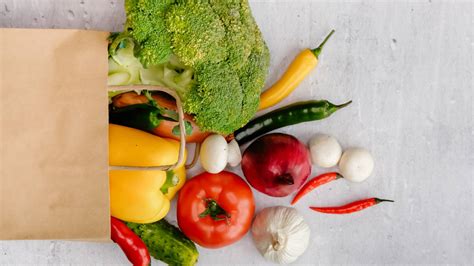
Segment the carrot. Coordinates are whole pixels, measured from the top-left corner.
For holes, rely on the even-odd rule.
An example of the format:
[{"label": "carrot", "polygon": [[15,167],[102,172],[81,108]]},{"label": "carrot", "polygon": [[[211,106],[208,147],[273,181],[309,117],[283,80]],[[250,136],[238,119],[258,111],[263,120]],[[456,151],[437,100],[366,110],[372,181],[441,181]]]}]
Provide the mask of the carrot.
[{"label": "carrot", "polygon": [[[112,98],[112,103],[114,107],[118,108],[122,108],[133,105],[144,104],[148,103],[149,101],[147,97],[143,95],[139,95],[135,92],[127,92],[116,96]],[[173,130],[178,124],[178,122],[166,120],[161,120],[158,126],[150,130],[147,128],[138,128],[143,129],[153,132],[152,133],[161,137],[169,138],[179,140],[179,135],[174,134]],[[201,131],[195,122],[193,116],[185,113],[184,119],[191,124],[192,128],[191,134],[186,136],[186,140],[188,143],[197,142],[202,142],[210,133]],[[167,109],[173,111],[177,111],[176,104],[174,100],[164,94],[153,93],[152,96],[154,100],[155,100],[159,107]]]}]

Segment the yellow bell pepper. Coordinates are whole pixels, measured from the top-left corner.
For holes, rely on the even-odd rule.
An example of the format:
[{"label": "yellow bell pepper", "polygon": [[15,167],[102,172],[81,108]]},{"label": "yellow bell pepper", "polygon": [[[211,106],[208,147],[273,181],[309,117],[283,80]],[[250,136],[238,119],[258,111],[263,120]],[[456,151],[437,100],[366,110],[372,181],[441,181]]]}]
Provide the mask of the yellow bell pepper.
[{"label": "yellow bell pepper", "polygon": [[316,48],[311,50],[309,49],[305,49],[294,59],[280,79],[273,85],[262,93],[260,97],[260,101],[259,110],[262,110],[272,106],[280,102],[290,94],[318,64],[318,59],[323,47],[326,42],[334,32],[333,29],[320,45]]},{"label": "yellow bell pepper", "polygon": [[[168,213],[170,206],[170,201],[185,182],[186,174],[183,162],[180,166],[171,171],[131,170],[109,170],[111,215],[121,220],[138,223],[150,223],[160,220]],[[135,129],[109,123],[109,164],[113,166],[156,166],[171,165],[177,162],[179,151],[179,141],[163,138]]]}]

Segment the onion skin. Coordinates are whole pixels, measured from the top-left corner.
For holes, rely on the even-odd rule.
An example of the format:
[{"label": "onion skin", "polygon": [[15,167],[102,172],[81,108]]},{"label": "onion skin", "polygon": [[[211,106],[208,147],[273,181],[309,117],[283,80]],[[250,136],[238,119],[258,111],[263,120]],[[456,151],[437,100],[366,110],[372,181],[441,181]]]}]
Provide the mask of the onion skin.
[{"label": "onion skin", "polygon": [[250,145],[244,153],[241,164],[243,172],[248,181],[254,188],[263,193],[275,197],[284,197],[296,191],[304,184],[311,172],[311,165],[309,152],[305,145],[294,137],[290,135],[279,133],[272,133],[259,138]]}]

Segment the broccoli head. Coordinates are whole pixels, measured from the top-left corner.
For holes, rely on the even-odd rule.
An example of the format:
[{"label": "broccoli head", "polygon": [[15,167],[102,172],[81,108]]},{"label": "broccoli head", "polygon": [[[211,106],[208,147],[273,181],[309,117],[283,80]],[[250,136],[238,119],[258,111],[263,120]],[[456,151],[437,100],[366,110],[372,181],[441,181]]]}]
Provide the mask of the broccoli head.
[{"label": "broccoli head", "polygon": [[161,0],[157,1],[153,0],[125,0],[125,9],[127,16],[125,27],[125,30],[134,38],[138,45],[137,47],[136,54],[137,58],[141,61],[144,66],[160,64],[166,62],[172,53],[171,44],[171,36],[166,28],[166,26],[163,17],[168,8],[175,1],[169,0]]},{"label": "broccoli head", "polygon": [[176,90],[184,103],[185,112],[193,114],[197,123],[202,130],[225,134],[229,134],[246,124],[254,115],[258,109],[260,93],[264,85],[269,65],[269,51],[254,19],[247,1],[243,0],[160,1],[152,0],[126,0],[127,19],[125,33],[136,41],[135,55],[143,65],[141,72],[141,82],[145,84],[161,84]]},{"label": "broccoli head", "polygon": [[183,1],[185,2],[171,6],[166,16],[166,22],[167,28],[171,35],[173,51],[185,64],[193,67],[199,64],[208,63],[216,63],[226,59],[226,44],[225,40],[226,32],[224,26],[221,21],[219,16],[213,12],[212,7],[207,3],[196,1]]},{"label": "broccoli head", "polygon": [[239,77],[225,61],[217,64],[202,64],[196,70],[196,82],[193,86],[190,93],[192,97],[186,98],[184,102],[185,108],[195,115],[196,121],[204,131],[214,131],[226,133],[230,133],[240,126],[236,126],[236,120],[238,120],[242,110],[243,95]]}]

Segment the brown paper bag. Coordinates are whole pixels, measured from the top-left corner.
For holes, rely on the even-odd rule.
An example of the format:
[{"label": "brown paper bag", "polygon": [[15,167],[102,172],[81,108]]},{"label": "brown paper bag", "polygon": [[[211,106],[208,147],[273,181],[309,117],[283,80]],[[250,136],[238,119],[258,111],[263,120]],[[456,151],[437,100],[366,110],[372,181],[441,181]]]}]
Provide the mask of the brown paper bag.
[{"label": "brown paper bag", "polygon": [[0,239],[73,239],[106,241],[110,239],[108,175],[108,164],[107,71],[107,33],[76,30],[0,29]]}]

